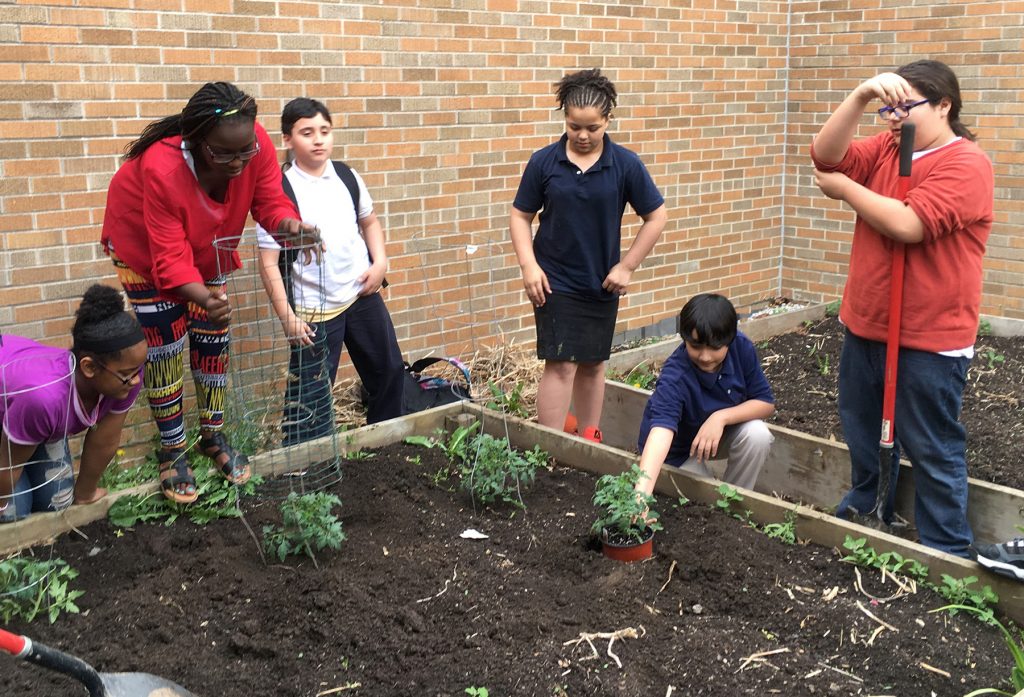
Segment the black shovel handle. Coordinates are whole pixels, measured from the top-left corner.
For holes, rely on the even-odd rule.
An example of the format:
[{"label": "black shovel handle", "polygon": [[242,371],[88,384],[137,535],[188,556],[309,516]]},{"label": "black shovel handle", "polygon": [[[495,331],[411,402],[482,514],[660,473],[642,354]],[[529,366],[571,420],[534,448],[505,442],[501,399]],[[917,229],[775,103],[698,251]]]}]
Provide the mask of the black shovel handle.
[{"label": "black shovel handle", "polygon": [[15,657],[67,675],[81,682],[88,690],[90,697],[106,697],[106,690],[100,675],[93,667],[80,659],[40,643],[34,642],[27,637],[16,635],[0,629],[0,649]]}]

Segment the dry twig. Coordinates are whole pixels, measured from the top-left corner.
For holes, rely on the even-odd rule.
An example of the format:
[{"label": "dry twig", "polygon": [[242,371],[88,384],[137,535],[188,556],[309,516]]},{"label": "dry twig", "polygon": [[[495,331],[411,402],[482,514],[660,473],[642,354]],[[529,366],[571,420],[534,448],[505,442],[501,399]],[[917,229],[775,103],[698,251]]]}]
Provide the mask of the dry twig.
[{"label": "dry twig", "polygon": [[635,628],[629,627],[611,632],[603,632],[593,633],[583,632],[575,639],[563,642],[563,646],[578,645],[584,641],[590,646],[593,655],[586,657],[580,660],[600,659],[600,655],[593,643],[593,639],[608,639],[607,655],[614,660],[618,668],[622,669],[622,664],[619,658],[612,650],[612,646],[615,640],[628,638],[637,639],[645,635],[646,631],[643,626],[639,624],[639,631]]},{"label": "dry twig", "polygon": [[757,662],[761,664],[771,665],[766,659],[767,656],[790,652],[790,648],[782,648],[779,649],[755,653],[742,659],[740,667],[734,672],[737,673],[749,667],[751,663]]}]

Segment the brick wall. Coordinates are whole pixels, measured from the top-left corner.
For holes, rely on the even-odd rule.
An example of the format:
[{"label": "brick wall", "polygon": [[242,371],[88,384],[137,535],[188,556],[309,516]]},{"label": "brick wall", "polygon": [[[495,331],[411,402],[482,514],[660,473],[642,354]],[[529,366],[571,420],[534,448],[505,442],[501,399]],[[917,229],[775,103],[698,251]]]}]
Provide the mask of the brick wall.
[{"label": "brick wall", "polygon": [[[1021,96],[1020,38],[1024,4],[1017,2],[900,2],[716,0],[612,0],[608,2],[484,0],[344,2],[224,0],[95,0],[71,7],[63,0],[20,5],[0,0],[0,321],[1,330],[63,345],[79,293],[94,279],[117,284],[98,243],[106,187],[123,147],[151,121],[177,111],[204,80],[232,80],[258,98],[262,122],[277,139],[280,107],[295,95],[323,99],[335,114],[337,154],[363,173],[389,236],[389,302],[404,351],[410,358],[437,351],[463,355],[496,340],[533,341],[532,317],[507,236],[507,213],[528,154],[557,137],[563,129],[551,86],[567,71],[600,65],[621,92],[611,136],[639,153],[666,197],[670,218],[663,238],[638,274],[620,313],[620,330],[644,327],[676,313],[686,298],[698,291],[724,291],[743,309],[780,293],[804,299],[829,299],[841,292],[852,217],[811,188],[807,144],[825,115],[858,80],[915,56],[945,57],[958,71],[965,86],[965,116],[996,163],[998,215],[987,266],[985,312],[1024,317],[1020,238]],[[623,227],[627,245],[640,226],[629,211]]]},{"label": "brick wall", "polygon": [[[794,2],[787,153],[786,219],[782,228],[782,293],[811,298],[827,298],[841,292],[852,235],[852,216],[847,208],[824,198],[813,184],[808,151],[810,141],[828,115],[857,84],[875,74],[919,58],[936,58],[949,64],[959,77],[964,105],[960,116],[993,162],[995,174],[995,220],[986,255],[982,313],[1024,318],[1024,195],[1024,53],[1024,2],[894,2],[872,3],[823,0],[819,2]],[[872,112],[862,119],[860,136],[876,132],[881,125]]]}]

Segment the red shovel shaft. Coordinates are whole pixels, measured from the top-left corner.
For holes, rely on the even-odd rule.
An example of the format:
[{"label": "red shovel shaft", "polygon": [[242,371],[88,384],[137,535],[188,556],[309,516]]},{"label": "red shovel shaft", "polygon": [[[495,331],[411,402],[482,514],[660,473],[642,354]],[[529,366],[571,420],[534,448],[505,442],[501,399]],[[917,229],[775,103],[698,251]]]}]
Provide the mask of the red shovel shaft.
[{"label": "red shovel shaft", "polygon": [[[903,293],[904,286],[905,246],[903,242],[894,242],[890,286],[890,298],[884,382],[882,419],[880,446],[889,449],[893,448],[895,433],[894,425],[897,376]],[[913,146],[916,127],[911,123],[904,123],[901,128],[899,173],[897,197],[902,202],[909,191],[913,157]]]}]

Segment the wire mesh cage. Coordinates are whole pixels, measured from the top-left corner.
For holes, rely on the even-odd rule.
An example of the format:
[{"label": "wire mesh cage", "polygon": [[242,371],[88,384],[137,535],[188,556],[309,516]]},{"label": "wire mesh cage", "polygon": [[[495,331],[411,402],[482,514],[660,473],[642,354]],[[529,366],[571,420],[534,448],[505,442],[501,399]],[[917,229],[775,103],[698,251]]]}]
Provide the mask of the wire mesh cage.
[{"label": "wire mesh cage", "polygon": [[[292,264],[280,264],[260,248],[256,237],[245,235],[220,239],[215,244],[227,283],[225,290],[232,308],[225,426],[244,450],[258,455],[259,471],[266,477],[263,494],[282,497],[294,492],[301,494],[322,490],[341,479],[340,455],[325,337],[305,331],[309,324],[303,320],[287,322],[294,298],[287,291]],[[301,240],[289,250],[275,250],[280,258],[312,256],[318,254],[318,240]],[[309,307],[316,295],[308,293],[302,298],[308,311],[323,313],[321,292],[319,306]],[[242,267],[232,272],[234,258]],[[324,281],[320,267],[320,288]]]}]

